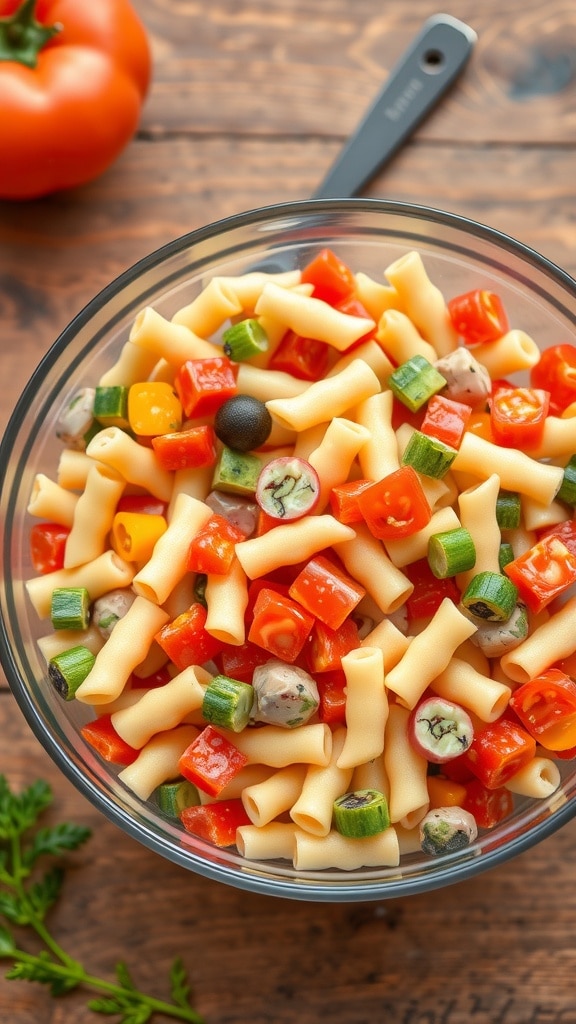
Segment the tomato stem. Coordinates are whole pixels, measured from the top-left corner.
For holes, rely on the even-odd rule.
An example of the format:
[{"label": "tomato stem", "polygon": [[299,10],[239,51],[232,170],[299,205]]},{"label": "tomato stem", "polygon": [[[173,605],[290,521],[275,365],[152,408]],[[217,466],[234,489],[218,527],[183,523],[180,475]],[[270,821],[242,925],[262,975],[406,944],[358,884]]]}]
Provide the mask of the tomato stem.
[{"label": "tomato stem", "polygon": [[38,61],[39,52],[49,40],[62,30],[62,25],[58,24],[47,26],[38,22],[35,16],[36,0],[24,0],[12,15],[0,18],[0,61],[14,61],[30,68],[35,68]]}]

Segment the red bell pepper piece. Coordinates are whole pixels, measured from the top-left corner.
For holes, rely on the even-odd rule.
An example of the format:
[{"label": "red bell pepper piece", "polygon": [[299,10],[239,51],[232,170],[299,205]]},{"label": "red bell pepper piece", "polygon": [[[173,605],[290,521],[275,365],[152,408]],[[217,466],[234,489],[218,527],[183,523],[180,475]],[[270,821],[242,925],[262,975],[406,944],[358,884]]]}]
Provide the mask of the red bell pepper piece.
[{"label": "red bell pepper piece", "polygon": [[242,645],[226,645],[217,657],[217,663],[223,674],[231,678],[246,682],[251,683],[255,669],[270,659],[270,653],[259,646],[249,641],[245,641]]},{"label": "red bell pepper piece", "polygon": [[501,718],[494,722],[489,723],[476,730],[471,744],[464,757],[474,775],[488,789],[499,789],[518,771],[525,766],[533,759],[536,749],[536,741],[528,732],[509,718]]},{"label": "red bell pepper piece", "polygon": [[320,698],[319,715],[320,720],[330,725],[345,724],[346,720],[346,677],[342,668],[317,674],[316,681]]},{"label": "red bell pepper piece", "polygon": [[191,417],[209,416],[215,413],[223,403],[236,394],[238,390],[234,370],[231,362],[225,355],[208,358],[188,360],[180,367],[175,377],[174,385],[186,416]]},{"label": "red bell pepper piece", "polygon": [[310,559],[304,568],[297,576],[289,589],[289,595],[311,614],[332,628],[337,629],[365,595],[366,591],[352,577],[340,570],[330,561],[321,554]]},{"label": "red bell pepper piece", "polygon": [[436,438],[450,447],[457,449],[461,443],[462,437],[472,413],[471,407],[461,402],[457,402],[442,395],[436,394],[430,398],[427,404],[425,414],[420,429],[422,433]]},{"label": "red bell pepper piece", "polygon": [[373,480],[362,478],[338,485],[332,488],[329,501],[332,513],[341,523],[348,524],[363,521],[363,516],[358,503],[358,498],[362,491],[373,484]]},{"label": "red bell pepper piece", "polygon": [[471,345],[494,341],[507,332],[509,328],[507,316],[501,298],[495,293],[482,289],[477,289],[455,297],[447,303],[448,312],[453,325],[466,344]]},{"label": "red bell pepper piece", "polygon": [[292,664],[298,657],[314,625],[314,618],[294,601],[270,588],[262,588],[254,605],[253,616],[248,635],[248,640],[267,650],[271,655]]},{"label": "red bell pepper piece", "polygon": [[312,284],[314,288],[313,296],[333,305],[349,295],[355,290],[355,277],[351,270],[332,250],[325,248],[302,270],[301,279],[302,283]]},{"label": "red bell pepper piece", "polygon": [[550,394],[550,409],[552,413],[559,414],[571,404],[576,401],[576,346],[569,344],[558,344],[546,349],[541,353],[539,361],[530,371],[530,382],[533,387],[547,390]]},{"label": "red bell pepper piece", "polygon": [[473,815],[479,828],[490,829],[509,816],[513,809],[513,796],[506,788],[489,789],[483,786],[479,780],[475,780],[466,784],[466,796],[462,805],[464,809]]},{"label": "red bell pepper piece", "polygon": [[406,464],[360,492],[358,496],[358,506],[371,533],[378,539],[397,539],[409,536],[426,526],[431,518],[432,512],[418,475],[412,467]]},{"label": "red bell pepper piece", "polygon": [[159,463],[162,468],[168,471],[174,471],[190,468],[201,468],[215,464],[217,456],[217,438],[213,427],[207,424],[193,426],[185,430],[154,436],[151,442]]},{"label": "red bell pepper piece", "polygon": [[334,630],[319,620],[315,621],[311,634],[310,641],[306,648],[306,659],[309,671],[313,674],[341,669],[341,661],[342,657],[359,646],[358,628],[352,618],[347,618],[338,629]]},{"label": "red bell pepper piece", "polygon": [[143,494],[125,494],[120,497],[116,507],[116,512],[128,512],[132,513],[156,515],[166,517],[167,503],[151,495]]},{"label": "red bell pepper piece", "polygon": [[132,764],[141,752],[127,744],[117,733],[112,723],[110,714],[105,714],[85,724],[80,730],[82,736],[97,752],[102,758],[109,762],[125,766]]},{"label": "red bell pepper piece", "polygon": [[211,725],[207,725],[185,750],[179,760],[179,771],[186,779],[211,796],[217,797],[224,788],[247,764],[248,758],[224,735]]},{"label": "red bell pepper piece", "polygon": [[210,574],[225,575],[229,570],[235,554],[235,544],[245,539],[244,533],[223,516],[214,513],[201,529],[196,534],[190,545],[187,561],[187,571]]},{"label": "red bell pepper piece", "polygon": [[538,532],[538,540],[545,538],[555,537],[565,545],[572,555],[576,555],[576,520],[570,519],[546,528]]},{"label": "red bell pepper piece", "polygon": [[406,566],[403,571],[415,588],[406,601],[406,608],[409,622],[432,617],[446,596],[456,604],[460,601],[460,592],[453,578],[438,579],[433,574],[427,559],[423,558],[416,561]]},{"label": "red bell pepper piece", "polygon": [[130,677],[130,687],[141,689],[154,689],[162,686],[169,682],[173,677],[167,665],[166,665],[146,676],[139,677],[132,674]]},{"label": "red bell pepper piece", "polygon": [[[333,304],[335,309],[348,315],[370,320],[371,316],[361,301],[355,295],[351,294],[343,299],[338,301]],[[376,326],[369,330],[349,346],[345,351],[349,352],[375,337],[377,330]]]},{"label": "red bell pepper piece", "polygon": [[187,807],[180,813],[180,819],[187,832],[208,841],[221,848],[236,844],[236,829],[243,825],[252,824],[240,799],[230,799],[208,804]]},{"label": "red bell pepper piece", "polygon": [[288,330],[281,340],[271,357],[269,363],[270,369],[288,373],[297,378],[309,381],[316,381],[324,377],[328,366],[330,347],[327,343],[319,340],[300,336],[292,330]]},{"label": "red bell pepper piece", "polygon": [[201,665],[215,657],[223,647],[223,642],[210,634],[204,629],[208,611],[199,603],[194,603],[190,608],[165,625],[156,635],[156,641],[175,666],[181,670],[192,665]]},{"label": "red bell pepper piece", "polygon": [[532,612],[537,613],[576,582],[576,555],[572,554],[564,543],[553,535],[543,537],[533,546],[504,567],[504,572],[517,587],[520,600],[524,602]]},{"label": "red bell pepper piece", "polygon": [[567,675],[558,668],[551,668],[514,690],[510,699],[510,704],[524,727],[536,741],[549,750],[567,750],[576,745],[576,683]]},{"label": "red bell pepper piece", "polygon": [[41,574],[46,574],[63,568],[66,542],[70,533],[70,528],[54,523],[37,523],[30,529],[30,552],[32,564],[35,571]]},{"label": "red bell pepper piece", "polygon": [[495,442],[504,447],[512,447],[526,449],[537,446],[541,441],[548,412],[550,397],[549,392],[541,389],[517,387],[515,388],[500,388],[493,393],[490,400],[491,431]]}]

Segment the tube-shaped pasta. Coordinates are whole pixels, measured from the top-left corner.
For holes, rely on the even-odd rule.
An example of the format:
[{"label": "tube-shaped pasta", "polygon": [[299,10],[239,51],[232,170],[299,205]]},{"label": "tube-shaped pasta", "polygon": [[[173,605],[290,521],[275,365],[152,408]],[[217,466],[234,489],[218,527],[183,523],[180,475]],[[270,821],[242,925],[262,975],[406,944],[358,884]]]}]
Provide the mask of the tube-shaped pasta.
[{"label": "tube-shaped pasta", "polygon": [[92,601],[113,589],[127,587],[131,584],[135,569],[134,565],[123,560],[109,549],[93,561],[69,570],[62,569],[27,580],[25,586],[32,604],[41,619],[50,616],[52,592],[56,588],[65,587],[86,587]]},{"label": "tube-shaped pasta", "polygon": [[292,860],[294,848],[294,838],[297,827],[292,823],[287,823],[272,821],[261,828],[255,825],[244,825],[239,827],[236,832],[236,845],[241,856],[250,860],[262,860],[279,859]]},{"label": "tube-shaped pasta", "polygon": [[248,602],[247,578],[238,558],[234,557],[227,575],[208,575],[205,591],[205,597],[207,604],[207,615],[205,627],[210,634],[229,644],[238,645],[243,644],[245,637],[245,612]]},{"label": "tube-shaped pasta", "polygon": [[102,430],[93,437],[86,448],[87,454],[92,458],[114,469],[122,475],[127,482],[142,487],[156,497],[164,501],[169,501],[172,489],[172,475],[161,468],[152,449],[140,444],[121,428],[113,426]]},{"label": "tube-shaped pasta", "polygon": [[213,465],[194,469],[182,469],[174,472],[172,495],[167,510],[166,517],[169,523],[173,517],[175,504],[179,494],[184,493],[200,501],[204,501],[210,492],[214,471]]},{"label": "tube-shaped pasta", "polygon": [[384,671],[388,672],[401,658],[409,646],[410,641],[390,619],[385,618],[377,623],[361,642],[361,647],[379,647],[383,655]]},{"label": "tube-shaped pasta", "polygon": [[511,688],[481,673],[468,662],[458,657],[453,657],[445,669],[430,682],[430,689],[439,696],[461,705],[486,722],[493,722],[501,716],[508,704],[511,693]]},{"label": "tube-shaped pasta", "polygon": [[453,472],[473,473],[478,479],[486,479],[493,474],[498,474],[502,488],[519,492],[544,503],[552,501],[561,485],[564,471],[559,467],[539,462],[517,449],[503,448],[484,439],[470,431],[466,431],[452,465]]},{"label": "tube-shaped pasta", "polygon": [[553,615],[539,626],[520,644],[501,658],[500,663],[503,670],[510,679],[517,683],[524,683],[538,675],[553,664],[576,651],[576,597],[572,597]]},{"label": "tube-shaped pasta", "polygon": [[120,771],[118,778],[142,800],[148,799],[156,788],[164,782],[179,777],[179,761],[186,748],[199,736],[199,730],[193,726],[181,726],[169,732],[156,735],[148,742],[134,762]]},{"label": "tube-shaped pasta", "polygon": [[460,520],[454,509],[450,505],[436,510],[427,525],[415,533],[405,538],[386,541],[384,545],[391,562],[399,569],[420,559],[426,557],[429,539],[433,534],[454,529],[460,527]]},{"label": "tube-shaped pasta", "polygon": [[537,363],[540,357],[540,350],[536,342],[522,330],[513,329],[494,341],[481,344],[474,347],[474,356],[488,371],[493,380],[501,378],[519,371],[529,369]]},{"label": "tube-shaped pasta", "polygon": [[299,431],[326,420],[327,410],[332,418],[339,416],[371,395],[380,393],[380,383],[374,371],[362,359],[355,359],[336,375],[314,382],[301,394],[291,398],[270,400],[265,403],[272,418],[286,428]]},{"label": "tube-shaped pasta", "polygon": [[76,490],[80,491],[84,489],[89,471],[94,464],[92,459],[86,455],[85,451],[76,450],[69,448],[63,448],[59,457],[57,473],[57,483],[62,487],[71,491]]},{"label": "tube-shaped pasta", "polygon": [[351,538],[338,543],[337,552],[349,573],[364,587],[384,614],[396,611],[413,591],[413,585],[403,573],[391,562],[379,540],[373,536],[364,524],[355,524],[355,535]]},{"label": "tube-shaped pasta", "polygon": [[389,811],[392,823],[400,822],[410,828],[426,813],[429,803],[427,783],[427,761],[415,751],[408,738],[408,723],[410,712],[399,705],[391,705],[385,731],[384,761],[390,784]]},{"label": "tube-shaped pasta", "polygon": [[333,735],[333,744],[330,762],[325,766],[312,765],[308,767],[302,786],[301,792],[290,811],[290,818],[303,830],[317,836],[328,836],[332,821],[334,800],[348,791],[352,776],[352,768],[339,766],[339,759],[345,743],[346,729],[336,729]]},{"label": "tube-shaped pasta", "polygon": [[500,479],[495,473],[479,484],[466,490],[459,495],[458,502],[460,524],[470,533],[476,552],[476,560],[472,569],[458,575],[458,585],[462,594],[475,574],[486,571],[499,573],[499,552],[501,540],[501,533],[496,516],[497,501],[500,489]]},{"label": "tube-shaped pasta", "polygon": [[143,597],[137,597],[123,617],[118,620],[107,641],[97,655],[91,670],[76,691],[75,698],[81,702],[95,705],[113,700],[122,692],[132,672],[145,658],[156,633],[169,621],[169,617],[165,611]]},{"label": "tube-shaped pasta", "polygon": [[375,327],[375,323],[372,319],[342,313],[321,300],[281,287],[274,283],[268,283],[264,288],[255,306],[256,315],[268,315],[277,319],[302,336],[324,341],[339,351],[344,351]]},{"label": "tube-shaped pasta", "polygon": [[559,501],[554,501],[547,505],[543,504],[525,496],[522,496],[521,501],[522,515],[522,519],[525,529],[529,531],[538,531],[565,521],[569,518],[568,507]]},{"label": "tube-shaped pasta", "polygon": [[316,511],[320,512],[325,509],[329,501],[331,491],[334,486],[347,480],[355,457],[370,438],[369,431],[361,425],[346,418],[336,417],[329,422],[320,445],[309,454],[308,461],[317,472],[320,482],[320,496]]},{"label": "tube-shaped pasta", "polygon": [[212,343],[197,335],[186,327],[168,320],[151,307],[144,307],[136,316],[128,339],[134,344],[153,354],[158,359],[164,359],[177,369],[189,359],[210,358],[221,354],[221,350]]},{"label": "tube-shaped pasta", "polygon": [[388,380],[394,370],[394,366],[378,343],[372,339],[360,345],[356,346],[349,352],[340,357],[325,375],[329,378],[339,373],[355,359],[362,359],[375,373],[380,383],[381,388],[386,388]]},{"label": "tube-shaped pasta", "polygon": [[392,422],[393,402],[393,393],[389,390],[371,396],[359,404],[355,410],[355,420],[369,432],[369,438],[360,450],[358,458],[362,474],[367,479],[377,481],[398,469],[400,464],[398,446]]},{"label": "tube-shaped pasta", "polygon": [[195,535],[214,513],[205,503],[181,492],[176,500],[172,516],[167,528],[156,543],[151,558],[136,574],[133,581],[133,586],[136,593],[160,605],[165,602],[176,585],[186,573],[186,560],[190,543]]},{"label": "tube-shaped pasta", "polygon": [[76,505],[72,527],[66,542],[64,558],[64,568],[69,569],[95,559],[107,549],[107,542],[118,501],[125,488],[125,480],[121,475],[109,466],[97,462],[92,464],[87,476],[85,487]]},{"label": "tube-shaped pasta", "polygon": [[384,748],[384,733],[388,712],[388,702],[384,680],[384,667],[382,650],[377,647],[361,647],[346,654],[341,660],[346,679],[346,733],[343,748],[336,763],[338,768],[345,769],[354,767],[379,756]]},{"label": "tube-shaped pasta", "polygon": [[377,324],[386,310],[393,309],[402,309],[402,304],[399,296],[395,288],[376,280],[366,273],[358,271],[355,276],[357,296],[359,300]]},{"label": "tube-shaped pasta", "polygon": [[233,288],[228,284],[225,278],[215,277],[208,282],[191,302],[177,311],[171,318],[173,324],[183,325],[198,336],[206,338],[215,333],[229,318],[234,317],[242,312],[242,304]]},{"label": "tube-shaped pasta", "polygon": [[66,489],[44,474],[38,473],[34,478],[27,510],[30,515],[38,518],[42,518],[66,527],[72,526],[76,505],[80,497]]},{"label": "tube-shaped pasta", "polygon": [[451,323],[444,296],[438,287],[433,284],[428,276],[421,255],[414,250],[405,254],[387,267],[385,273],[388,280],[396,290],[401,300],[403,308],[420,333],[434,347],[438,358],[456,349],[458,343],[458,335]]},{"label": "tube-shaped pasta", "polygon": [[571,457],[576,450],[576,416],[565,417],[547,416],[545,420],[543,433],[538,445],[531,449],[531,456],[536,459],[554,459],[564,457]]},{"label": "tube-shaped pasta", "polygon": [[392,359],[396,365],[400,365],[415,355],[421,355],[430,362],[434,362],[437,358],[435,348],[423,338],[410,318],[400,311],[392,309],[383,313],[378,323],[376,338],[385,351]]},{"label": "tube-shaped pasta", "polygon": [[149,351],[131,341],[127,341],[122,348],[117,362],[102,375],[99,380],[99,386],[128,386],[132,384],[148,380],[157,362],[157,357],[153,351]]},{"label": "tube-shaped pasta", "polygon": [[517,772],[504,784],[506,789],[513,793],[520,795],[538,799],[550,796],[559,788],[561,780],[560,772],[556,763],[550,758],[537,755],[525,766]]},{"label": "tube-shaped pasta", "polygon": [[264,575],[283,565],[294,564],[303,561],[324,548],[349,540],[354,537],[354,530],[338,522],[333,516],[325,515],[305,517],[294,522],[281,524],[268,533],[239,542],[236,546],[236,554],[247,576],[251,579]]},{"label": "tube-shaped pasta", "polygon": [[50,634],[38,638],[37,645],[47,663],[54,657],[64,651],[79,645],[88,648],[95,656],[104,644],[103,637],[95,626],[91,625],[85,630],[57,630]]},{"label": "tube-shaped pasta", "polygon": [[238,365],[237,376],[237,383],[239,392],[265,402],[271,399],[283,399],[292,398],[305,392],[309,386],[308,382],[297,378],[283,371],[269,370],[244,362]]},{"label": "tube-shaped pasta", "polygon": [[244,788],[241,797],[246,813],[255,826],[262,827],[268,823],[290,809],[295,803],[300,795],[307,770],[307,766],[302,764],[290,764],[275,772],[263,781]]},{"label": "tube-shaped pasta", "polygon": [[299,286],[301,282],[301,272],[297,269],[275,273],[267,273],[263,271],[253,271],[237,276],[220,276],[216,279],[223,283],[227,289],[231,290],[244,311],[253,312],[259,297],[267,284],[273,283],[280,287],[291,288]]},{"label": "tube-shaped pasta", "polygon": [[377,758],[371,760],[357,766],[353,770],[353,774],[350,789],[353,791],[364,789],[373,789],[384,794],[388,801],[390,788],[384,761],[384,753]]},{"label": "tube-shaped pasta", "polygon": [[276,726],[265,726],[255,729],[244,729],[241,733],[233,734],[232,740],[235,746],[248,757],[248,763],[258,763],[278,768],[297,763],[325,765],[329,763],[332,749],[332,734],[330,728],[324,723],[315,723],[310,725],[304,725],[294,729],[286,729]]},{"label": "tube-shaped pasta", "polygon": [[331,867],[351,871],[362,867],[379,866],[397,866],[399,862],[399,847],[395,829],[390,827],[377,835],[360,839],[350,839],[333,830],[325,837],[315,836],[302,830],[296,830],[294,837],[295,846],[293,864],[296,871],[309,871],[320,870]]},{"label": "tube-shaped pasta", "polygon": [[386,676],[386,686],[396,694],[400,705],[412,710],[428,686],[448,665],[458,646],[476,631],[476,626],[462,614],[450,599],[445,598],[425,628],[411,640],[410,644],[400,661]]},{"label": "tube-shaped pasta", "polygon": [[112,716],[112,724],[120,737],[134,749],[141,749],[155,734],[171,730],[183,722],[188,714],[202,706],[205,689],[211,678],[211,674],[199,666],[190,666],[162,686],[145,690],[139,700],[129,707],[114,712]]}]

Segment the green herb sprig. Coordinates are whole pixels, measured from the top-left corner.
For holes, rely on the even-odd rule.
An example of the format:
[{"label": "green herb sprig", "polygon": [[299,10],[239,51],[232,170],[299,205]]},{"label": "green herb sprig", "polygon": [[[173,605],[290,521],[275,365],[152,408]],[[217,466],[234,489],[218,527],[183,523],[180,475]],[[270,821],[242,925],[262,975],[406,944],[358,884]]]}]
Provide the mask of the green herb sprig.
[{"label": "green herb sprig", "polygon": [[[37,862],[46,856],[54,858],[77,849],[91,837],[90,828],[64,822],[51,827],[40,827],[39,819],[53,801],[52,791],[46,782],[39,780],[18,794],[12,791],[4,775],[0,775],[0,916],[7,924],[0,923],[0,958],[13,961],[5,977],[44,984],[55,998],[78,988],[98,993],[98,998],[90,999],[87,1005],[94,1013],[118,1018],[118,1024],[146,1024],[157,1014],[191,1024],[204,1024],[204,1020],[194,1009],[190,1001],[191,993],[182,960],[174,959],[169,975],[172,1002],[161,1001],[138,990],[125,963],[116,963],[116,983],[89,974],[80,962],[68,955],[51,934],[46,922],[47,913],[60,896],[64,873],[60,865],[52,866],[42,873]],[[44,947],[36,955],[19,947],[10,926],[33,929]]]}]

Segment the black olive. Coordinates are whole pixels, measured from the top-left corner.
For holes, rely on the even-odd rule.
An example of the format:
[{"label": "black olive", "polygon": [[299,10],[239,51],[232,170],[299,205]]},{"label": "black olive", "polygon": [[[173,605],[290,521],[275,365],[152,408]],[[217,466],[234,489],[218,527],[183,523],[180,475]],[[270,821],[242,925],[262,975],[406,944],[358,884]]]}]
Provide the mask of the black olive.
[{"label": "black olive", "polygon": [[272,419],[264,403],[252,396],[239,394],[227,400],[217,411],[214,422],[215,433],[222,443],[231,448],[245,452],[259,447],[265,443],[270,434],[272,426]]}]

